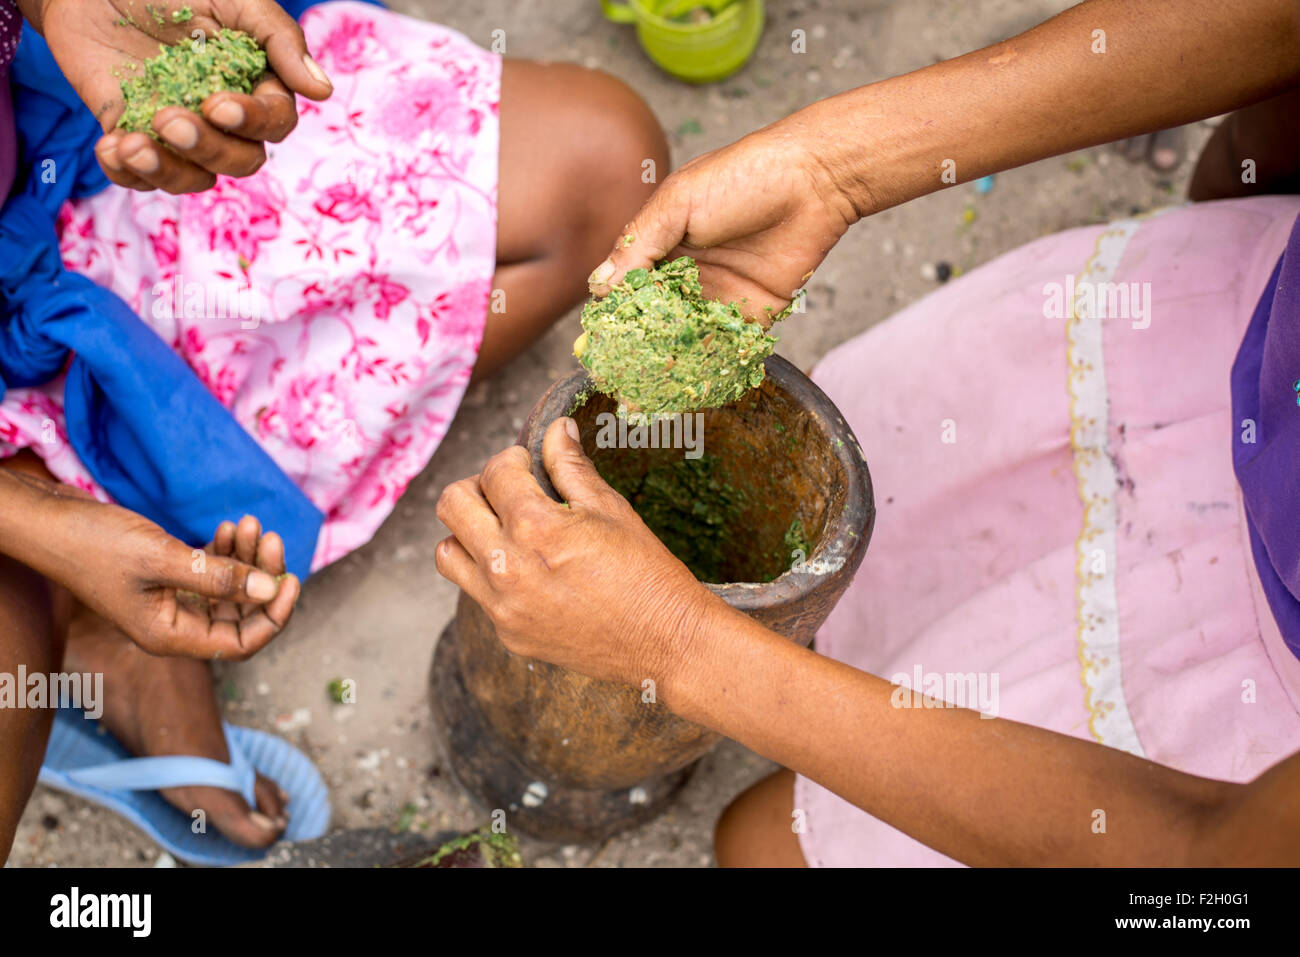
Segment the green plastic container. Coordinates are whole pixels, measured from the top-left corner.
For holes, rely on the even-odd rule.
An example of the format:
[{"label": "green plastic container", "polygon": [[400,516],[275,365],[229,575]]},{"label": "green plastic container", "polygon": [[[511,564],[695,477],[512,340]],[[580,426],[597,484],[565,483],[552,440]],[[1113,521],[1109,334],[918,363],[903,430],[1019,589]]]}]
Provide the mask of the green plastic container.
[{"label": "green plastic container", "polygon": [[[719,81],[738,71],[750,58],[757,46],[764,26],[765,9],[763,0],[734,0],[702,23],[688,23],[667,19],[658,12],[669,5],[680,6],[680,0],[601,0],[604,15],[613,22],[635,24],[640,44],[651,60],[672,76],[690,83],[706,83]],[[698,5],[707,8],[710,4],[704,0]]]}]

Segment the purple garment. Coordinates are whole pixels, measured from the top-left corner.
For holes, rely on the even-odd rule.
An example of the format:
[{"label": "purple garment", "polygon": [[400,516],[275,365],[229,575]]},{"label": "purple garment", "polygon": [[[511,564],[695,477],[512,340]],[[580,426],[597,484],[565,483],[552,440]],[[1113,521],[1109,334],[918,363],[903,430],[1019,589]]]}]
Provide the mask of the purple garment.
[{"label": "purple garment", "polygon": [[1296,222],[1286,246],[1254,313],[1231,371],[1232,404],[1234,415],[1234,467],[1242,492],[1253,554],[1263,589],[1286,645],[1300,658],[1300,218]]},{"label": "purple garment", "polygon": [[2,204],[14,182],[17,158],[17,140],[9,82],[9,66],[14,57],[21,34],[23,20],[13,0],[0,0],[0,204]]}]

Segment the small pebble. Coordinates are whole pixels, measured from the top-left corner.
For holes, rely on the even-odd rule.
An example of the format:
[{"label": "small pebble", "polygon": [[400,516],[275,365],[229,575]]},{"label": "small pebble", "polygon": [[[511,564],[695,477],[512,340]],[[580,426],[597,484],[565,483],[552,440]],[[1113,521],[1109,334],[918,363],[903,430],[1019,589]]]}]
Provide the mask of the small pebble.
[{"label": "small pebble", "polygon": [[934,281],[937,277],[937,268],[934,263],[926,262],[920,268],[920,273],[922,277],[928,281]]},{"label": "small pebble", "polygon": [[953,268],[949,263],[941,261],[935,264],[935,273],[937,280],[941,283],[946,282],[953,274]]}]

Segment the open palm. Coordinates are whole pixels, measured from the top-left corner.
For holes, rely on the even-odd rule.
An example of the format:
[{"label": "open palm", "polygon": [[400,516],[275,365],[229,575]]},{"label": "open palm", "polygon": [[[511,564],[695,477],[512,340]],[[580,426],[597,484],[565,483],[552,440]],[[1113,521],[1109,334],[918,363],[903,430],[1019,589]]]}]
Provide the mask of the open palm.
[{"label": "open palm", "polygon": [[[156,4],[135,0],[43,0],[38,25],[65,76],[102,125],[107,135],[95,147],[107,175],[118,184],[139,189],[162,188],[170,192],[193,192],[211,186],[216,174],[249,175],[265,161],[264,141],[278,141],[288,134],[296,123],[296,108],[291,91],[315,99],[325,99],[332,89],[326,76],[308,55],[300,28],[274,0],[160,0]],[[228,91],[211,95],[204,101],[201,116],[179,106],[162,109],[155,115],[153,126],[168,146],[164,149],[146,135],[113,130],[124,109],[120,80],[138,73],[144,61],[158,54],[160,45],[199,41],[215,35],[223,26],[249,33],[266,51],[270,70],[249,96]]]}]

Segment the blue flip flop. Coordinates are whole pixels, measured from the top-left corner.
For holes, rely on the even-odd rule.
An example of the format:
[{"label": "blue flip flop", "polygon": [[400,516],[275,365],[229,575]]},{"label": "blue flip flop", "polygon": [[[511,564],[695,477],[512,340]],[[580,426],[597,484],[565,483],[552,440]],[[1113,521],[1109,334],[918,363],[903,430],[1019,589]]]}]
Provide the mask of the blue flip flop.
[{"label": "blue flip flop", "polygon": [[193,833],[191,818],[168,803],[158,792],[159,787],[210,786],[236,791],[255,808],[254,773],[262,773],[289,794],[288,823],[283,839],[297,841],[319,838],[328,830],[331,810],[327,788],[318,770],[302,752],[275,735],[222,723],[232,763],[191,756],[134,758],[94,720],[86,718],[79,708],[61,708],[57,711],[39,778],[40,783],[75,795],[114,811],[138,827],[179,860],[206,866],[227,866],[261,859],[267,850],[240,847],[209,826],[205,833]]}]

